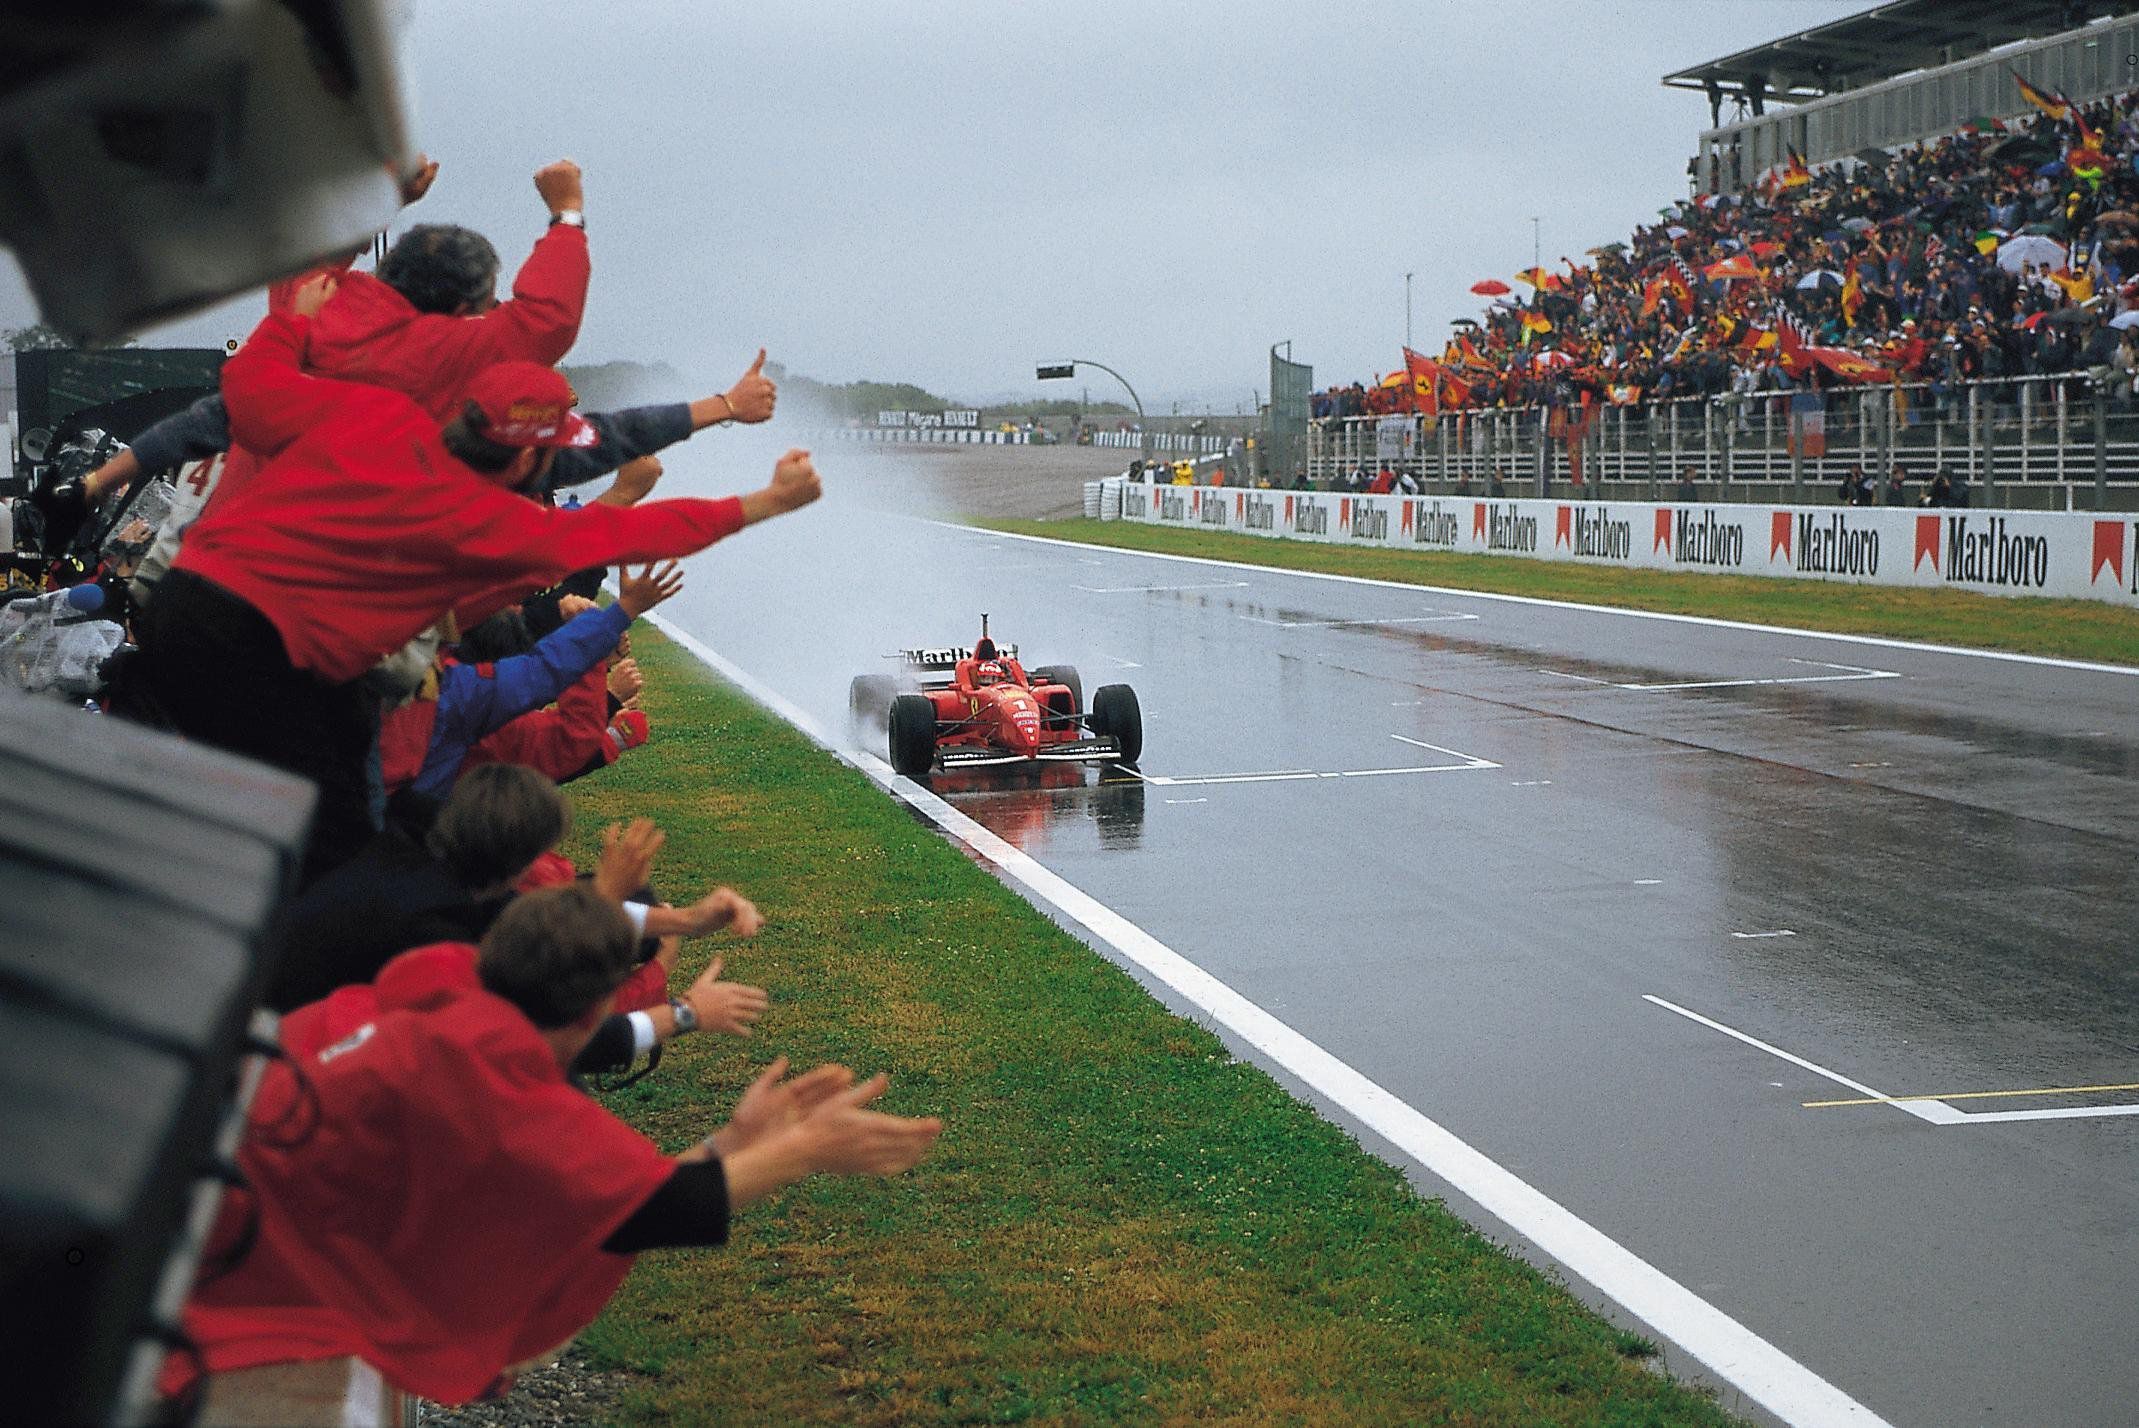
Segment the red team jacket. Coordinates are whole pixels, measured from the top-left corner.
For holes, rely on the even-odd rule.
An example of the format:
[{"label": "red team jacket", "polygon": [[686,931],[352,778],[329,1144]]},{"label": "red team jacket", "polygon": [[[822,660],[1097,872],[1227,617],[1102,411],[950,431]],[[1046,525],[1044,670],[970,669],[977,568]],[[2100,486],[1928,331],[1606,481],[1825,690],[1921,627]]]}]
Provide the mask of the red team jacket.
[{"label": "red team jacket", "polygon": [[336,683],[354,679],[454,607],[477,596],[522,598],[586,567],[683,557],[731,534],[743,525],[740,500],[670,499],[628,508],[591,505],[575,510],[549,509],[503,488],[453,458],[440,443],[437,420],[407,396],[378,387],[307,376],[297,364],[310,325],[302,318],[269,316],[222,372],[233,437],[270,458],[257,478],[233,490],[228,476],[191,529],[175,563],[238,595],[273,620],[292,664]]},{"label": "red team jacket", "polygon": [[[354,1355],[376,1366],[393,1385],[447,1403],[465,1402],[492,1387],[507,1368],[563,1344],[593,1318],[627,1274],[633,1260],[599,1248],[675,1170],[654,1145],[569,1084],[546,1042],[518,1009],[481,988],[472,946],[443,943],[401,954],[371,984],[343,989],[284,1018],[282,1042],[316,1097],[316,1111],[288,1064],[271,1067],[257,1094],[239,1161],[256,1194],[229,1197],[220,1230],[231,1235],[257,1205],[257,1239],[232,1270],[197,1287],[183,1317],[211,1372]],[[174,1355],[163,1386],[182,1388],[190,1370]]]},{"label": "red team jacket", "polygon": [[[470,379],[486,366],[505,360],[528,360],[554,366],[576,341],[590,279],[590,260],[584,229],[552,224],[537,243],[514,279],[512,298],[476,317],[421,313],[399,293],[370,274],[352,271],[346,259],[269,286],[269,313],[290,317],[297,288],[316,275],[333,275],[341,282],[336,294],[315,319],[301,355],[305,368],[318,375],[381,386],[406,394],[442,422],[455,414]],[[240,443],[229,453],[224,480],[242,488],[258,470],[263,456]]]}]

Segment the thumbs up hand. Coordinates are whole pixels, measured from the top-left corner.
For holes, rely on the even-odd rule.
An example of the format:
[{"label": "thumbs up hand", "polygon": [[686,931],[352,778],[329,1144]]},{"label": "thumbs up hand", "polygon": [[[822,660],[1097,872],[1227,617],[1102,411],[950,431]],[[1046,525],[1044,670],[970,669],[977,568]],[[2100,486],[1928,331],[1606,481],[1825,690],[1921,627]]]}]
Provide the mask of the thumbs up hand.
[{"label": "thumbs up hand", "polygon": [[733,419],[746,424],[762,423],[773,415],[776,402],[777,388],[775,383],[762,372],[767,358],[765,349],[761,348],[749,369],[724,396]]}]

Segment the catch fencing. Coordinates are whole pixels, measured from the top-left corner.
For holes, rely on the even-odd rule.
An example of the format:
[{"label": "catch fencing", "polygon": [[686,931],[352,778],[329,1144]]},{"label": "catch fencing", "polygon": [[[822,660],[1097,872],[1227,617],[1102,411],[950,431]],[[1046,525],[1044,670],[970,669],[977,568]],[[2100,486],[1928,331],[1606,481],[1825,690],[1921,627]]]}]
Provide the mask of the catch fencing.
[{"label": "catch fencing", "polygon": [[1098,512],[1126,520],[1334,544],[1486,554],[1652,569],[1963,589],[1994,595],[2060,596],[2139,606],[2139,519],[2064,512],[2021,512],[1519,499],[1502,500],[1141,484],[1110,477]]},{"label": "catch fencing", "polygon": [[1453,491],[1463,483],[1487,495],[1497,474],[1509,495],[1546,495],[1578,481],[1615,497],[1661,499],[1688,476],[1709,500],[1826,500],[1854,465],[1881,482],[1898,463],[1907,470],[1909,503],[1942,468],[1971,485],[1976,505],[2030,509],[2128,509],[2139,505],[2139,403],[2110,394],[2082,375],[1990,380],[1950,386],[1916,384],[1848,389],[1821,394],[1763,393],[1591,407],[1586,427],[1572,409],[1475,409],[1439,417],[1364,417],[1321,421],[1310,432],[1308,474],[1318,485],[1332,485],[1355,467],[1408,470],[1431,491]]}]

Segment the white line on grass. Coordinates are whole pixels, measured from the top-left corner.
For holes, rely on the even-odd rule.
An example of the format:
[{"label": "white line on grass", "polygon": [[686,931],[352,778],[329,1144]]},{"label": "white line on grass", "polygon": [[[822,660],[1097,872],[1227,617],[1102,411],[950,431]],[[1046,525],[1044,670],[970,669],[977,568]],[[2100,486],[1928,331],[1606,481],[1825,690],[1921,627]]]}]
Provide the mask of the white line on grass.
[{"label": "white line on grass", "polygon": [[1204,565],[1266,575],[1328,581],[1497,602],[1558,608],[1627,618],[1659,621],[1765,634],[1795,636],[1925,653],[1950,655],[2139,678],[2139,667],[1853,634],[1590,604],[1579,602],[1292,569],[1211,558],[1147,551],[1018,533],[989,531],[944,520],[929,523],[972,535],[1029,541],[1083,550],[1104,549],[1124,555]]},{"label": "white line on grass", "polygon": [[1090,931],[1120,955],[1414,1159],[1417,1163],[1779,1418],[1793,1424],[1883,1424],[1879,1416],[1720,1310],[1114,911],[873,756],[842,750],[793,704],[656,613],[645,617],[726,678],[997,868],[1008,878]]}]

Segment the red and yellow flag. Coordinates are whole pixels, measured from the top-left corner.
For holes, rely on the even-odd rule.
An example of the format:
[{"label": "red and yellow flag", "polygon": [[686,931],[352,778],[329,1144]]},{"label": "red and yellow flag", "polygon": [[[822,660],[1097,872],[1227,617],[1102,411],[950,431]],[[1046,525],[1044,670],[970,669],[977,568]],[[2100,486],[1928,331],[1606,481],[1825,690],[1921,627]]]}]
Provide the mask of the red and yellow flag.
[{"label": "red and yellow flag", "polygon": [[1802,156],[1792,146],[1786,150],[1788,156],[1779,181],[1782,188],[1793,188],[1809,185],[1812,181],[1812,175]]},{"label": "red and yellow flag", "polygon": [[1853,261],[1847,265],[1845,280],[1841,289],[1839,301],[1845,324],[1850,327],[1857,326],[1857,316],[1863,305],[1864,299],[1858,263]]},{"label": "red and yellow flag", "polygon": [[1405,371],[1408,378],[1411,410],[1431,414],[1437,413],[1439,402],[1438,396],[1441,367],[1434,360],[1405,346],[1403,352]]},{"label": "red and yellow flag", "polygon": [[1521,324],[1526,334],[1543,334],[1553,331],[1553,324],[1543,313],[1532,309],[1524,309],[1520,315]]},{"label": "red and yellow flag", "polygon": [[1694,297],[1693,274],[1682,260],[1674,258],[1664,267],[1659,276],[1665,290],[1671,294],[1683,311],[1689,314],[1694,311]]}]

